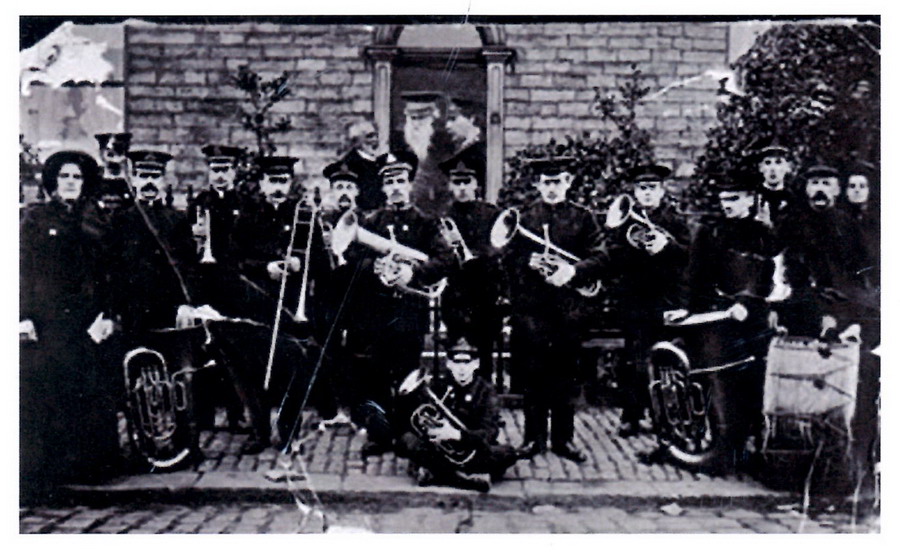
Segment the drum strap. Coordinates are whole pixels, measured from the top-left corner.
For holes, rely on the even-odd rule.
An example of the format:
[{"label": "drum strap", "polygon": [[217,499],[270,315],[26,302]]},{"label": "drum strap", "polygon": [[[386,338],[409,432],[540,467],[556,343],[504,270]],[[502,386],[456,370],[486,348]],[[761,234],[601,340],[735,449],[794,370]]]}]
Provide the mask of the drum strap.
[{"label": "drum strap", "polygon": [[688,374],[692,375],[716,372],[733,368],[742,365],[749,364],[756,360],[756,356],[751,355],[743,359],[710,367],[699,368],[690,370]]}]

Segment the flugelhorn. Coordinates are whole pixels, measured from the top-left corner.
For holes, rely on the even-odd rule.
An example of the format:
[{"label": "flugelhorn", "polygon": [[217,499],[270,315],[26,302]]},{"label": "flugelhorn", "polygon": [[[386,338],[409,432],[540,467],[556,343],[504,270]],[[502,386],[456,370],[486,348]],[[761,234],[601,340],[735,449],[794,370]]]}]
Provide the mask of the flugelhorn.
[{"label": "flugelhorn", "polygon": [[[360,226],[357,215],[352,211],[347,211],[335,224],[331,233],[331,249],[338,261],[339,266],[347,263],[343,255],[351,243],[357,242],[370,248],[383,255],[390,255],[395,262],[416,265],[428,262],[430,258],[427,254],[416,249],[402,244],[393,239],[383,237]],[[446,280],[442,279],[438,284],[423,289],[419,289],[407,286],[398,287],[403,291],[433,299],[440,296],[446,284]]]},{"label": "flugelhorn", "polygon": [[607,212],[605,222],[606,228],[611,229],[619,228],[630,220],[634,221],[625,233],[626,240],[632,247],[646,249],[654,234],[661,234],[674,243],[674,237],[663,228],[651,222],[648,217],[640,214],[634,208],[635,200],[629,194],[622,194],[614,199]]},{"label": "flugelhorn", "polygon": [[448,217],[442,217],[438,219],[441,234],[444,239],[451,247],[454,253],[462,264],[474,259],[474,256],[468,247],[454,220]]},{"label": "flugelhorn", "polygon": [[211,217],[209,209],[203,209],[204,215],[203,217],[205,230],[203,238],[204,242],[203,247],[203,254],[201,260],[201,264],[213,264],[217,262],[213,255],[212,248]]},{"label": "flugelhorn", "polygon": [[[579,263],[582,259],[552,243],[548,237],[542,237],[522,226],[520,222],[520,214],[516,208],[508,208],[499,214],[492,227],[490,237],[491,243],[494,247],[499,249],[504,247],[518,234],[543,247],[546,253],[553,253],[572,264]],[[592,297],[598,294],[602,286],[601,282],[598,280],[591,284],[577,289],[582,296]]]}]

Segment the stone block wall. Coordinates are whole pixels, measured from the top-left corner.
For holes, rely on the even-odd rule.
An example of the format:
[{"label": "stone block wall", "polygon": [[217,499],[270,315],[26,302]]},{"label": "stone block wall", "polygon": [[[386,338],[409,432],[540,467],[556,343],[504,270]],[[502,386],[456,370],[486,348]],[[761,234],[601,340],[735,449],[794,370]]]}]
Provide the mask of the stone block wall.
[{"label": "stone block wall", "polygon": [[[373,113],[372,69],[366,64],[361,51],[374,40],[374,26],[346,24],[281,24],[251,22],[239,24],[129,24],[125,33],[126,128],[134,134],[135,147],[150,146],[163,148],[176,156],[174,179],[180,186],[203,184],[205,166],[199,147],[208,142],[225,142],[247,146],[254,144],[253,136],[243,128],[235,114],[242,94],[229,83],[229,77],[243,63],[270,77],[289,70],[293,94],[278,109],[291,118],[294,130],[278,136],[279,153],[299,156],[298,175],[304,179],[318,179],[322,168],[343,150],[345,125]],[[518,56],[506,75],[504,132],[506,158],[528,144],[601,128],[598,119],[589,112],[596,88],[612,93],[635,64],[643,71],[651,93],[639,110],[640,123],[653,132],[659,160],[672,164],[679,174],[688,174],[705,141],[705,131],[714,121],[718,72],[727,65],[728,24],[718,23],[666,22],[547,23],[503,25],[508,46],[515,49]]]},{"label": "stone block wall", "polygon": [[294,130],[276,135],[278,154],[299,157],[298,174],[301,178],[319,177],[321,171],[344,147],[345,125],[372,113],[372,75],[361,54],[361,47],[371,43],[372,29],[361,25],[283,25],[267,23],[244,23],[231,25],[145,25],[127,28],[126,37],[127,129],[134,134],[135,148],[142,146],[161,147],[175,156],[176,181],[181,189],[188,184],[203,185],[205,176],[205,161],[199,149],[206,143],[221,142],[250,147],[255,144],[254,135],[243,128],[236,114],[243,94],[228,82],[239,66],[247,64],[267,78],[289,71],[293,94],[278,105],[276,111],[290,117]]},{"label": "stone block wall", "polygon": [[648,98],[638,109],[639,124],[653,132],[658,159],[671,165],[681,174],[689,174],[694,160],[705,142],[705,131],[715,121],[717,77],[727,64],[728,24],[680,22],[638,23],[558,23],[506,25],[507,45],[517,50],[515,70],[507,75],[505,90],[505,147],[507,158],[526,145],[581,132],[602,130],[600,123],[590,110],[597,86],[604,94],[614,92],[636,65],[645,76],[644,85],[650,88]]}]

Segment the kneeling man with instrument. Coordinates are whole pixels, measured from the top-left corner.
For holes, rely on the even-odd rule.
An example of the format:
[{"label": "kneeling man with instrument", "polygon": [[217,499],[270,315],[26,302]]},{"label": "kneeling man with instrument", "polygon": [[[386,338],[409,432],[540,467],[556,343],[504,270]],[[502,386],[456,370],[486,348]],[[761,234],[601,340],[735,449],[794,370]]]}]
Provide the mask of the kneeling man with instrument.
[{"label": "kneeling man with instrument", "polygon": [[492,481],[499,480],[518,459],[517,451],[511,445],[497,445],[500,420],[496,393],[491,385],[475,373],[479,366],[478,351],[463,338],[448,344],[446,373],[430,379],[420,368],[412,372],[400,386],[398,404],[398,424],[402,429],[397,445],[397,453],[410,458],[410,471],[419,485],[442,484],[485,492],[489,491]]}]

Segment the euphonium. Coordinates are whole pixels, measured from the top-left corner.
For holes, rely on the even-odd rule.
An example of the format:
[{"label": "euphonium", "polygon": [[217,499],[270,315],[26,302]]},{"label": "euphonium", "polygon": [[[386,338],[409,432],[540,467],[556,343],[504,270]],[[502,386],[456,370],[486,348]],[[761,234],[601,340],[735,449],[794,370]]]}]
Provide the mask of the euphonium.
[{"label": "euphonium", "polygon": [[194,369],[187,368],[171,372],[163,356],[157,351],[142,347],[128,351],[123,360],[128,406],[128,419],[131,429],[131,437],[140,453],[152,467],[159,469],[171,468],[185,461],[196,446],[190,427],[193,423],[191,383]]},{"label": "euphonium", "polygon": [[468,247],[454,220],[448,217],[442,217],[437,221],[439,222],[441,234],[444,239],[451,247],[459,260],[463,264],[471,260],[475,257]]},{"label": "euphonium", "polygon": [[209,209],[204,209],[204,225],[205,231],[203,249],[203,255],[201,259],[201,263],[206,264],[213,264],[217,262],[213,255],[212,250],[211,218]]},{"label": "euphonium", "polygon": [[[543,247],[546,253],[555,255],[570,263],[578,263],[582,259],[552,243],[548,237],[542,237],[524,227],[520,223],[520,214],[516,208],[508,208],[499,214],[492,228],[490,239],[493,246],[499,249],[504,247],[518,234]],[[576,289],[584,297],[592,297],[598,294],[602,286],[599,280],[587,286]]]},{"label": "euphonium", "polygon": [[429,435],[428,429],[442,427],[447,421],[452,426],[462,432],[466,432],[466,427],[452,412],[430,387],[427,379],[422,370],[418,369],[409,374],[398,389],[398,395],[410,397],[414,400],[419,402],[412,410],[410,414],[410,425],[414,432],[421,438],[429,441],[442,452],[451,463],[461,466],[470,461],[475,455],[475,449],[465,448],[462,443],[454,441],[433,441]]},{"label": "euphonium", "polygon": [[[428,262],[430,258],[427,254],[416,249],[402,244],[391,238],[386,238],[359,226],[356,214],[352,211],[347,211],[336,223],[331,232],[331,249],[338,261],[338,265],[345,265],[346,261],[343,256],[350,244],[357,242],[370,248],[383,255],[390,255],[395,262],[415,265]],[[398,287],[406,292],[432,299],[440,296],[446,284],[446,280],[441,280],[440,282],[423,290],[406,286]]]},{"label": "euphonium", "polygon": [[631,220],[635,221],[627,230],[625,236],[628,243],[633,247],[645,249],[657,233],[664,236],[670,241],[674,241],[674,237],[663,228],[651,222],[648,217],[641,215],[635,211],[634,206],[635,202],[631,195],[623,194],[614,199],[607,212],[605,223],[606,228],[613,229],[617,228]]}]

